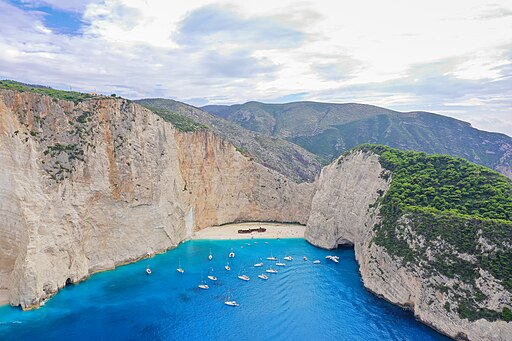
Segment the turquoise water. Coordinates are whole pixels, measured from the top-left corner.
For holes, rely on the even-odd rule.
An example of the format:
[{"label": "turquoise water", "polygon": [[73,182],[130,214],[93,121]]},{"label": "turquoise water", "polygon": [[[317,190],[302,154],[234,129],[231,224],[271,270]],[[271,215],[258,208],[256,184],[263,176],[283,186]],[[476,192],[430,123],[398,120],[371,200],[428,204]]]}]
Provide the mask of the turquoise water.
[{"label": "turquoise water", "polygon": [[[81,284],[67,286],[40,309],[26,312],[7,306],[0,307],[0,340],[254,340],[445,340],[446,338],[417,321],[411,313],[387,303],[371,294],[363,288],[352,248],[329,251],[316,248],[301,239],[284,239],[280,240],[190,241],[167,253],[110,271],[97,274]],[[266,259],[271,254],[281,258],[288,254],[294,255],[294,260],[285,267],[274,267],[280,273],[269,275],[267,282],[258,278],[269,263]],[[232,308],[224,304],[228,289],[240,306]],[[230,260],[231,272],[224,270],[231,247],[237,256]],[[341,263],[336,264],[324,258],[329,254],[338,254]],[[247,282],[237,279],[240,269],[252,279]],[[210,289],[198,289],[202,274]],[[218,282],[206,279],[211,266]],[[181,274],[176,271],[179,259],[186,273]],[[252,267],[261,258],[265,264],[264,268]],[[145,270],[148,263],[152,270],[152,275],[146,275]],[[322,264],[314,265],[313,259],[320,259]],[[210,248],[214,258],[208,262]],[[302,260],[305,254],[310,261]]]}]

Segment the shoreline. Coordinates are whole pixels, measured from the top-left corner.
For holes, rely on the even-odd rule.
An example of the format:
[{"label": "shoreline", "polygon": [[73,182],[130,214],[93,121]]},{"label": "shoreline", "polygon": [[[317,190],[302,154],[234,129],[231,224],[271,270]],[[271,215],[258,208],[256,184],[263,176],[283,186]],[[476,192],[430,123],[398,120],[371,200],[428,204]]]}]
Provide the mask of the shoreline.
[{"label": "shoreline", "polygon": [[[260,222],[245,222],[243,223],[232,223],[219,226],[213,226],[205,228],[195,232],[190,236],[189,240],[205,240],[209,239],[218,240],[243,239],[263,239],[296,238],[304,238],[305,225],[286,223]],[[265,228],[266,232],[237,233],[239,229],[254,229],[260,227]]]}]

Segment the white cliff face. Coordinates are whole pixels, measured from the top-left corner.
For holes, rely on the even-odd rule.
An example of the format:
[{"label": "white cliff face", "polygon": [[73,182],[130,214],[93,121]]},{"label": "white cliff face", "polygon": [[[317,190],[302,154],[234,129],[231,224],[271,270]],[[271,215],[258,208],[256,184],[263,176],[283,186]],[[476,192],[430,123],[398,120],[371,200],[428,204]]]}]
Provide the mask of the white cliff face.
[{"label": "white cliff face", "polygon": [[[306,222],[312,191],[312,184],[299,185],[241,155],[234,147],[208,132],[185,133],[178,131],[148,110],[124,100],[108,99],[93,100],[76,104],[34,94],[0,91],[0,242],[0,289],[8,289],[11,305],[20,305],[25,309],[37,306],[66,284],[83,280],[91,274],[145,257],[148,253],[161,252],[176,246],[193,231],[207,226],[248,219]],[[289,210],[283,209],[282,199],[288,202]],[[301,196],[303,200],[291,201],[293,195]],[[264,182],[273,183],[272,187],[261,187]]]},{"label": "white cliff face", "polygon": [[[440,276],[433,277],[426,276],[420,267],[415,265],[406,267],[402,266],[400,260],[388,254],[386,250],[372,241],[374,235],[373,226],[380,221],[377,199],[387,191],[391,180],[388,174],[380,165],[378,156],[372,153],[356,151],[324,168],[317,182],[317,189],[313,198],[310,217],[306,229],[305,236],[308,241],[315,245],[326,248],[335,248],[341,243],[353,243],[356,257],[365,287],[392,303],[411,309],[420,320],[452,338],[475,340],[511,340],[512,324],[501,321],[492,322],[482,319],[472,322],[466,319],[460,319],[457,313],[444,307],[446,302],[450,303],[450,299],[436,288],[436,284],[443,284],[451,280]],[[490,302],[510,302],[510,294],[491,279],[483,276],[479,285],[482,291],[490,295]],[[407,219],[403,218],[402,223],[407,224]]]}]

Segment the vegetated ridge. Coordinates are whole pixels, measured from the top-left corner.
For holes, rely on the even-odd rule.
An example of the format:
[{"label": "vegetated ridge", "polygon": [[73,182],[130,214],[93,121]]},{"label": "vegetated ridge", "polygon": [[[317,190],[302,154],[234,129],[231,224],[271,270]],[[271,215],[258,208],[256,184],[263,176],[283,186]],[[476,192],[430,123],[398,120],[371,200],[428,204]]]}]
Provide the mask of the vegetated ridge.
[{"label": "vegetated ridge", "polygon": [[203,109],[217,116],[234,122],[247,129],[263,133],[269,136],[284,138],[301,146],[318,156],[328,163],[345,151],[364,143],[384,144],[395,148],[456,156],[461,157],[478,164],[484,165],[512,178],[512,138],[503,134],[483,131],[473,128],[469,123],[444,116],[426,112],[415,112],[403,113],[370,105],[352,103],[342,104],[307,102],[295,102],[283,104],[268,104],[256,102],[249,102],[244,104],[227,106],[204,106]]}]

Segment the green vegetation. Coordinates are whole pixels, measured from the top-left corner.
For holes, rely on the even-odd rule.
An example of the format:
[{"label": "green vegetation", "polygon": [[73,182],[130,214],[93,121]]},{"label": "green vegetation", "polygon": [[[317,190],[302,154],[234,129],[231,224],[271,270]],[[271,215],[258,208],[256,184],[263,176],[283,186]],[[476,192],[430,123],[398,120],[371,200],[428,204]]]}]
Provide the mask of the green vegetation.
[{"label": "green vegetation", "polygon": [[72,91],[66,91],[53,89],[49,87],[45,87],[25,84],[14,81],[8,80],[0,80],[0,89],[13,90],[23,92],[27,92],[36,93],[49,96],[59,100],[65,100],[72,101],[76,103],[93,98],[97,96],[91,94],[83,93]]},{"label": "green vegetation", "polygon": [[152,111],[166,121],[170,123],[175,127],[181,131],[186,132],[191,132],[202,129],[209,129],[206,125],[201,124],[187,117],[162,108],[159,108],[141,103],[140,104],[144,106],[148,109]]},{"label": "green vegetation", "polygon": [[[419,266],[427,277],[440,275],[457,280],[469,289],[437,287],[442,293],[445,289],[459,303],[456,309],[460,316],[472,320],[483,318],[491,320],[508,317],[509,311],[498,312],[486,309],[483,304],[488,297],[476,287],[476,281],[480,276],[480,270],[485,270],[494,276],[507,290],[512,291],[512,252],[510,245],[512,238],[512,182],[504,176],[485,167],[473,164],[465,160],[444,155],[428,155],[424,153],[398,150],[380,145],[363,145],[357,149],[374,152],[379,155],[381,165],[392,174],[392,180],[388,191],[385,196],[380,198],[382,220],[380,225],[375,226],[374,242],[383,247],[391,254],[400,258],[406,266]],[[381,177],[390,176],[382,173]]]}]

